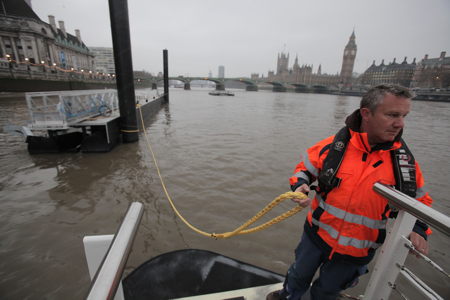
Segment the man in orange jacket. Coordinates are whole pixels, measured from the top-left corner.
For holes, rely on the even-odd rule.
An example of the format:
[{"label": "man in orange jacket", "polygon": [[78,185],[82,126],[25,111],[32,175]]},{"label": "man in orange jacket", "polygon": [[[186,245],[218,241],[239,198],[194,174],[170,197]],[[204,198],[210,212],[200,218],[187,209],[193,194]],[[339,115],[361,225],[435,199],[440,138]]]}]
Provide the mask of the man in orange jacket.
[{"label": "man in orange jacket", "polygon": [[[406,117],[410,111],[412,95],[408,89],[399,86],[381,85],[369,90],[362,98],[359,109],[346,118],[346,126],[334,136],[326,138],[307,150],[302,161],[296,166],[294,176],[289,179],[293,191],[306,193],[310,192],[310,186],[317,178],[319,183],[314,199],[293,200],[303,207],[311,205],[304,227],[304,232],[301,240],[295,251],[295,261],[288,270],[283,290],[271,293],[266,298],[270,300],[277,299],[299,300],[309,287],[315,273],[320,267],[320,275],[313,283],[310,290],[312,299],[319,300],[336,299],[341,291],[356,284],[358,277],[367,272],[367,265],[373,257],[377,248],[384,242],[386,231],[386,224],[390,211],[387,200],[372,190],[373,184],[379,182],[397,187],[409,195],[430,206],[432,200],[426,191],[422,174],[420,168],[401,137]],[[409,237],[414,247],[424,254],[428,253],[427,236],[430,232],[427,225],[418,221]]]}]

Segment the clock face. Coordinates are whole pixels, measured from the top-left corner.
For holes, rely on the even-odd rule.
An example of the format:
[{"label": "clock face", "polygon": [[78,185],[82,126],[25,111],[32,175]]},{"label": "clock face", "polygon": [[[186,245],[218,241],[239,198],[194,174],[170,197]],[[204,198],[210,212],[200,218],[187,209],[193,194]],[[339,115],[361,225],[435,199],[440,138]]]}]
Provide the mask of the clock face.
[{"label": "clock face", "polygon": [[348,55],[349,53],[348,49],[347,51],[346,49],[344,52],[344,55]]},{"label": "clock face", "polygon": [[354,50],[352,50],[351,53],[353,55],[355,55],[356,51]]}]

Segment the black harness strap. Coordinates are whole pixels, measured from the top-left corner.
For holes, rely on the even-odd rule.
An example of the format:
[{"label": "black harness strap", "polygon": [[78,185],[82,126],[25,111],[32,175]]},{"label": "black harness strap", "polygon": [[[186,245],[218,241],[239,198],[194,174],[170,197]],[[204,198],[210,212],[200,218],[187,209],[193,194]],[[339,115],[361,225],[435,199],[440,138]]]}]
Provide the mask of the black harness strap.
[{"label": "black harness strap", "polygon": [[404,193],[413,198],[415,198],[417,189],[416,180],[416,174],[415,161],[414,157],[404,141],[401,139],[402,146],[398,149],[391,151],[391,155],[394,168],[394,174],[396,182],[396,189]]},{"label": "black harness strap", "polygon": [[350,138],[350,133],[348,127],[343,127],[335,136],[332,143],[329,148],[329,151],[324,161],[323,166],[320,172],[318,177],[319,187],[319,192],[323,195],[324,199],[329,192],[334,188],[339,186],[341,179],[335,176],[336,175],[341,164]]}]

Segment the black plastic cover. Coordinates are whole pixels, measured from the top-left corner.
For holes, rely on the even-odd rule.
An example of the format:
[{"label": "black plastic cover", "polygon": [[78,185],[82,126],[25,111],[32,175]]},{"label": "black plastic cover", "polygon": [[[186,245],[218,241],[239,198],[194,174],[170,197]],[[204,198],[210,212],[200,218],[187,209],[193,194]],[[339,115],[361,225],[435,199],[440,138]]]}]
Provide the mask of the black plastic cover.
[{"label": "black plastic cover", "polygon": [[204,250],[186,249],[163,254],[144,263],[126,277],[123,281],[125,299],[148,299],[157,300],[178,298],[234,290],[277,283],[284,280],[284,276],[216,253]]}]

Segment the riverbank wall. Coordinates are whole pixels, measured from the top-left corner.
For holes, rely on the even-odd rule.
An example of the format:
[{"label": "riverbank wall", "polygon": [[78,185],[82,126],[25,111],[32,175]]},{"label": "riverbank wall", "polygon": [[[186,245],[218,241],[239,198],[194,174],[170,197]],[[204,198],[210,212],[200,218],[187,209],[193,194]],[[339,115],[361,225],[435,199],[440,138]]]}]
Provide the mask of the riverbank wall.
[{"label": "riverbank wall", "polygon": [[[96,89],[116,89],[116,78],[112,75],[95,72],[90,72],[61,69],[55,66],[25,64],[0,61],[0,92],[30,92],[53,91],[79,90]],[[134,80],[134,84],[135,88],[150,88],[152,85],[150,80],[143,80],[139,78]]]},{"label": "riverbank wall", "polygon": [[75,90],[102,89],[107,89],[116,88],[115,82],[76,81],[52,80],[30,79],[20,79],[4,78],[0,78],[0,91],[5,92],[31,92],[52,91]]},{"label": "riverbank wall", "polygon": [[[321,94],[336,95],[349,96],[362,97],[366,91],[360,90],[333,90],[321,88],[322,89],[306,88],[298,89],[287,87],[286,92],[298,93]],[[425,91],[421,90],[415,92],[415,97],[411,100],[418,101],[446,102],[450,104],[450,91]],[[273,87],[269,86],[259,87],[259,90],[273,90]],[[273,91],[278,92],[280,91]]]}]

